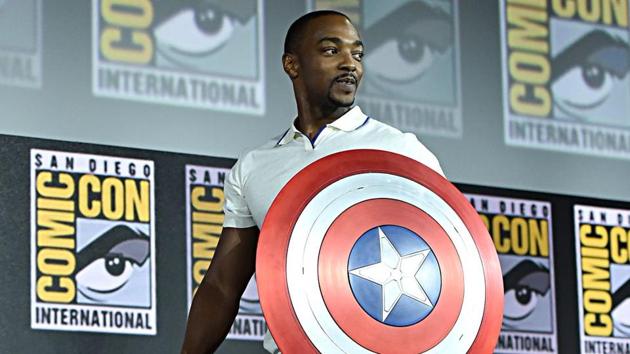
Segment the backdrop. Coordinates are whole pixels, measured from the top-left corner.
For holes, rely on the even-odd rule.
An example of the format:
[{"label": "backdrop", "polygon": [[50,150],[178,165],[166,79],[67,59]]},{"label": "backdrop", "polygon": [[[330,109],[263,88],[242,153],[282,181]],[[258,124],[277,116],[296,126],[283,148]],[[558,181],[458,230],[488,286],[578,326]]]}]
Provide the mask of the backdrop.
[{"label": "backdrop", "polygon": [[[325,1],[251,0],[225,1],[107,0],[47,2],[39,0],[0,0],[0,163],[0,219],[2,227],[0,264],[7,270],[0,300],[6,312],[0,319],[0,352],[176,352],[181,342],[188,303],[211,258],[220,232],[223,177],[235,159],[244,151],[286,131],[296,112],[290,84],[280,65],[284,35],[290,23],[309,9],[332,8],[346,12],[361,31],[366,46],[365,75],[357,102],[372,117],[414,133],[438,156],[448,177],[459,184],[486,221],[501,257],[506,285],[506,314],[499,352],[604,352],[604,347],[629,353],[630,323],[628,272],[630,191],[625,177],[630,171],[630,105],[628,0],[568,1]],[[257,352],[264,327],[253,281],[245,295],[224,352]]]}]

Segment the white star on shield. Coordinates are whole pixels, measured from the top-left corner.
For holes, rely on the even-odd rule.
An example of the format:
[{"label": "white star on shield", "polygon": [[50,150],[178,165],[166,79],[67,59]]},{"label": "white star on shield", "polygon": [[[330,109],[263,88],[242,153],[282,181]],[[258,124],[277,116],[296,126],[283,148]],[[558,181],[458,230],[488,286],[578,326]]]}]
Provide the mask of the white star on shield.
[{"label": "white star on shield", "polygon": [[431,250],[428,249],[416,252],[403,256],[400,255],[387,236],[380,228],[378,228],[381,262],[352,270],[350,273],[373,282],[380,285],[382,290],[382,321],[385,321],[403,294],[431,308],[433,305],[416,276]]}]

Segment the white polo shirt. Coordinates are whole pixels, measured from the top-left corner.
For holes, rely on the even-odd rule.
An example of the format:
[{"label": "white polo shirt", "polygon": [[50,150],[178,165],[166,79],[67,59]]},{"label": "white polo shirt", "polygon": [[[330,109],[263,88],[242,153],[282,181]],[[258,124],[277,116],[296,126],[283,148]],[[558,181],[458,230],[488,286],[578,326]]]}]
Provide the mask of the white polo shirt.
[{"label": "white polo shirt", "polygon": [[[260,228],[271,204],[281,189],[292,177],[309,164],[323,157],[337,152],[356,149],[375,149],[393,152],[415,159],[443,175],[437,158],[410,133],[405,133],[365,115],[357,105],[345,114],[333,122],[324,126],[312,141],[305,135],[296,129],[294,124],[281,136],[243,155],[233,167],[224,184],[225,198],[224,210],[225,214],[223,227],[245,228],[255,226]],[[278,348],[268,330],[264,339],[264,346],[270,353],[276,353]]]},{"label": "white polo shirt", "polygon": [[225,181],[224,227],[245,228],[255,226],[261,227],[270,205],[284,185],[296,174],[305,167],[318,159],[337,152],[358,149],[375,149],[393,152],[415,159],[443,175],[438,160],[413,134],[405,133],[365,115],[357,105],[345,114],[333,122],[324,126],[312,141],[305,135],[296,129],[294,124],[281,136],[243,155],[234,166]]}]

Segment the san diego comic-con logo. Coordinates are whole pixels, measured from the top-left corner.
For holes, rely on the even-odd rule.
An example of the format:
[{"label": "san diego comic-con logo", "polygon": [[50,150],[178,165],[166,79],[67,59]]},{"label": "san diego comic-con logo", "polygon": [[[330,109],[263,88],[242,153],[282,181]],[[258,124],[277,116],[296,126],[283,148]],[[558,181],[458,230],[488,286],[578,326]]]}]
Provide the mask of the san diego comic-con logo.
[{"label": "san diego comic-con logo", "polygon": [[0,0],[0,33],[6,34],[0,37],[0,84],[24,87],[40,88],[42,83],[42,33],[41,29],[42,23],[42,5],[40,0]]},{"label": "san diego comic-con logo", "polygon": [[596,206],[574,205],[574,214],[577,269],[580,342],[582,353],[630,353],[630,210],[616,209]]},{"label": "san diego comic-con logo", "polygon": [[281,352],[322,353],[342,352],[349,353],[449,353],[454,352],[487,353],[492,351],[499,333],[503,306],[503,291],[498,259],[487,230],[464,196],[440,175],[416,161],[395,153],[373,150],[353,150],[334,154],[323,158],[304,168],[289,181],[276,197],[263,223],[258,246],[256,267],[261,304],[269,327]]},{"label": "san diego comic-con logo", "polygon": [[505,296],[502,329],[494,353],[557,353],[557,327],[555,297],[555,274],[553,264],[553,245],[551,207],[550,202],[487,195],[465,194],[477,211],[488,230],[499,256],[502,270]]},{"label": "san diego comic-con logo", "polygon": [[153,161],[109,156],[31,149],[31,327],[35,329],[100,332],[151,335],[156,335],[154,168]]},{"label": "san diego comic-con logo", "polygon": [[210,0],[175,1],[135,0],[92,0],[93,12],[93,94],[101,96],[241,113],[261,115],[265,113],[264,72],[263,17],[262,0],[236,0],[232,1]]},{"label": "san diego comic-con logo", "polygon": [[628,0],[529,1],[501,0],[503,95],[505,139],[508,144],[535,147],[586,154],[630,158],[630,46],[630,30],[628,26]]},{"label": "san diego comic-con logo", "polygon": [[450,0],[398,0],[394,1],[358,0],[335,2],[320,0],[309,0],[310,9],[335,9],[347,14],[358,28],[366,45],[366,54],[363,60],[365,73],[357,98],[358,103],[380,120],[390,123],[400,129],[417,133],[460,138],[463,130],[461,116],[461,88],[459,56],[458,2]]},{"label": "san diego comic-con logo", "polygon": [[[191,304],[194,295],[213,259],[221,234],[224,217],[223,208],[225,199],[223,189],[225,178],[230,169],[204,166],[186,165],[186,201],[187,239],[188,283],[188,304]],[[240,300],[238,313],[226,339],[253,340],[262,340],[267,328],[262,312],[257,291],[255,278],[253,276]]]}]

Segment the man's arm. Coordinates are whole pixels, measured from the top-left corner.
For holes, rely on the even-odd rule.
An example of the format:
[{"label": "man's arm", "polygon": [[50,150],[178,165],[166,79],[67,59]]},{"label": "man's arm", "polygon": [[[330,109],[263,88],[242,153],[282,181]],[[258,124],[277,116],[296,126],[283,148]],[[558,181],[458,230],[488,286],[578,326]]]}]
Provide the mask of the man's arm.
[{"label": "man's arm", "polygon": [[255,270],[255,257],[259,231],[257,227],[247,228],[224,228],[221,235],[217,248],[209,268],[193,299],[188,319],[185,337],[182,349],[182,354],[202,354],[214,352],[224,339],[230,328],[238,311],[240,298]]}]

